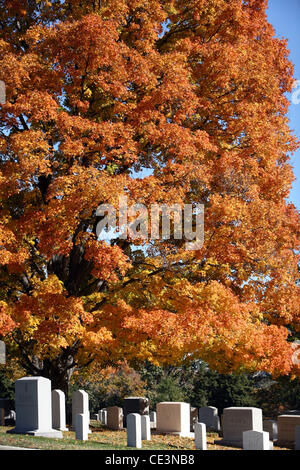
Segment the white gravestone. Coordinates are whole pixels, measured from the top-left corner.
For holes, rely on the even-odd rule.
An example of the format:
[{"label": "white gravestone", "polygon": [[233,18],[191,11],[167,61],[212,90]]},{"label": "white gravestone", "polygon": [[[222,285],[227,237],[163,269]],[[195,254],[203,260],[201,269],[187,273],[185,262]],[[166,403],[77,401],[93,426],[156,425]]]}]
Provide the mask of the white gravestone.
[{"label": "white gravestone", "polygon": [[194,429],[195,433],[195,445],[197,450],[207,450],[207,442],[206,431],[206,427],[205,423],[201,423],[197,422],[199,423],[195,423]]},{"label": "white gravestone", "polygon": [[61,431],[52,428],[51,386],[51,382],[49,379],[42,377],[25,377],[16,381],[15,386],[16,421],[16,427],[8,432],[20,434],[28,434],[36,436],[55,438],[63,438]]},{"label": "white gravestone", "polygon": [[272,443],[270,442],[269,433],[265,431],[254,431],[251,430],[243,432],[243,449],[246,450],[271,450],[272,448]]},{"label": "white gravestone", "polygon": [[142,447],[141,434],[141,415],[137,413],[132,413],[127,415],[127,446],[129,447],[140,448]]},{"label": "white gravestone", "polygon": [[252,407],[230,407],[224,409],[223,416],[223,440],[219,443],[222,443],[226,445],[230,445],[238,447],[242,447],[243,443],[243,432],[251,430],[256,431],[263,432],[263,423],[262,410],[258,408]]},{"label": "white gravestone", "polygon": [[68,431],[68,428],[66,426],[66,414],[65,399],[65,395],[63,391],[61,390],[56,390],[58,389],[52,391],[52,427],[55,429],[62,431]]},{"label": "white gravestone", "polygon": [[142,415],[141,418],[141,439],[144,440],[151,440],[150,420],[150,419],[149,415]]},{"label": "white gravestone", "polygon": [[219,431],[219,427],[217,422],[218,420],[218,410],[216,407],[208,406],[206,407],[202,407],[198,409],[198,421],[202,423],[206,424],[207,429],[213,431]]},{"label": "white gravestone", "polygon": [[157,433],[168,434],[173,434],[178,435],[182,437],[191,437],[190,426],[190,404],[182,402],[162,402],[157,404],[156,412],[157,414],[157,420],[156,425]]},{"label": "white gravestone", "polygon": [[[75,429],[75,416],[78,414],[84,414],[87,416],[88,424],[90,420],[89,411],[89,404],[88,393],[83,390],[78,390],[73,393],[72,398],[72,428]],[[90,429],[89,432],[91,432]]]},{"label": "white gravestone", "polygon": [[88,418],[87,414],[76,414],[75,417],[75,438],[78,440],[86,441],[88,440],[89,426]]}]

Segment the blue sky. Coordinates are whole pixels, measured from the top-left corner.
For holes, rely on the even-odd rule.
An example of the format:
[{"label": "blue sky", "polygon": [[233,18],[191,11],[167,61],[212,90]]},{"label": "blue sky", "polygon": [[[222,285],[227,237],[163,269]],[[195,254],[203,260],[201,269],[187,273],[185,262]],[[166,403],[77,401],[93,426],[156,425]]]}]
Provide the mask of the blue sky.
[{"label": "blue sky", "polygon": [[[299,80],[298,93],[295,88],[296,97],[300,102],[300,0],[268,0],[269,6],[267,12],[269,21],[274,27],[278,37],[283,37],[289,40],[288,45],[290,52],[290,59],[294,66],[294,79]],[[291,162],[293,166],[296,179],[290,194],[290,200],[300,211],[300,148],[295,154],[291,156]],[[287,96],[291,102],[288,116],[290,120],[290,126],[296,136],[300,139],[300,104],[292,104],[292,94]],[[135,175],[137,177],[144,177],[152,172],[144,169],[142,172]]]},{"label": "blue sky", "polygon": [[[269,0],[268,17],[270,23],[274,26],[277,36],[289,39],[288,48],[290,51],[290,59],[294,66],[294,75],[295,79],[300,80],[300,0]],[[296,178],[297,179],[293,186],[290,196],[290,201],[300,210],[300,149],[292,156],[291,160]],[[300,141],[300,104],[293,104],[290,95],[289,96],[291,103],[288,116],[290,120],[290,126]],[[300,99],[300,91],[296,94],[296,98]]]}]

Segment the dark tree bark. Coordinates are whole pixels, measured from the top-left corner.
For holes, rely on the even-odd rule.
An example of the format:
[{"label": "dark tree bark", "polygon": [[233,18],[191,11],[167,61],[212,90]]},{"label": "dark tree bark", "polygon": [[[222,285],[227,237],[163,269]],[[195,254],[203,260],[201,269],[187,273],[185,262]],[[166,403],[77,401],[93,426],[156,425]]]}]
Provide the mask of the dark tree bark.
[{"label": "dark tree bark", "polygon": [[22,365],[28,374],[34,376],[40,376],[48,378],[51,382],[51,386],[52,390],[57,389],[62,390],[65,394],[66,398],[68,397],[69,385],[72,375],[76,367],[75,356],[77,352],[79,344],[77,343],[70,347],[62,349],[60,354],[55,359],[47,359],[41,360],[35,356],[31,357],[26,353],[25,349],[20,347],[22,355],[21,360]]}]

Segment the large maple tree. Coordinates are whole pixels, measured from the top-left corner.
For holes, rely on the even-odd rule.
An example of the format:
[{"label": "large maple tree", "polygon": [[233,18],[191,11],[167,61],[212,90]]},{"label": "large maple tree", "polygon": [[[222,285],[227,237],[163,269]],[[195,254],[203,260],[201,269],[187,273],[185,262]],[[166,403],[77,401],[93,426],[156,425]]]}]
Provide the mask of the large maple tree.
[{"label": "large maple tree", "polygon": [[[288,101],[284,93],[291,91],[294,79],[285,39],[278,39],[266,16],[266,0],[124,0],[84,1],[0,0],[0,79],[6,83],[6,103],[1,105],[0,164],[0,332],[15,349],[28,373],[51,377],[54,387],[66,389],[71,372],[94,362],[102,368],[122,360],[177,363],[188,358],[200,358],[221,372],[264,370],[276,375],[293,372],[292,341],[299,334],[300,306],[299,288],[296,284],[299,243],[299,213],[287,202],[294,177],[288,156],[298,147],[287,120]],[[109,241],[97,240],[97,206],[108,203],[117,207],[119,195],[126,192],[129,205],[140,203],[150,208],[151,204],[203,204],[205,208],[205,240],[202,249],[188,251],[183,240],[124,240],[116,235]]]}]

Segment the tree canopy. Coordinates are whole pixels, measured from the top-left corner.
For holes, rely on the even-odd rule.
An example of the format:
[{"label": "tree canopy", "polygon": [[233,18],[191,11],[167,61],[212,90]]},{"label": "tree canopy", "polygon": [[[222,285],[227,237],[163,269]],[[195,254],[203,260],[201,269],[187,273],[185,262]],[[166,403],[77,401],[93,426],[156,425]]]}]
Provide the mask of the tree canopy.
[{"label": "tree canopy", "polygon": [[[294,176],[289,157],[298,144],[289,127],[287,94],[295,82],[286,41],[277,37],[266,16],[266,0],[124,0],[84,1],[0,0],[0,78],[6,85],[6,103],[0,106],[0,309],[0,333],[14,345],[29,373],[49,376],[58,385],[75,369],[97,361],[100,367],[114,364],[126,357],[127,361],[179,362],[184,358],[200,358],[220,372],[264,370],[279,375],[293,372],[291,340],[299,335],[300,306],[297,264],[299,260],[299,212],[287,201]],[[125,192],[130,204],[203,204],[205,209],[205,237],[202,249],[187,251],[183,239],[141,241],[116,237],[109,241],[97,240],[97,206],[110,203],[117,208],[119,196]]]}]

